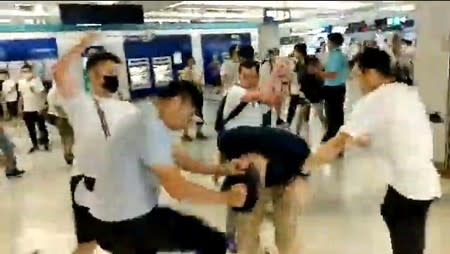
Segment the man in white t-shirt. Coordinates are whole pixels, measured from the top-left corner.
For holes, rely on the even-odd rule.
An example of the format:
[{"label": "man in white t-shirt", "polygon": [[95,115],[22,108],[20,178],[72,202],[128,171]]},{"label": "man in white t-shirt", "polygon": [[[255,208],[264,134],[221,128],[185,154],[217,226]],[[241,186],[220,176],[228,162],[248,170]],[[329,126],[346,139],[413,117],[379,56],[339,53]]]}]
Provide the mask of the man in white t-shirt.
[{"label": "man in white t-shirt", "polygon": [[[83,184],[77,184],[75,194],[76,201],[78,188],[89,189],[90,197],[82,200],[88,212],[85,216],[90,216],[96,223],[89,225],[85,225],[92,237],[88,243],[93,243],[95,239],[105,249],[114,253],[154,253],[167,250],[197,251],[207,254],[226,254],[226,241],[223,234],[208,226],[201,220],[192,216],[186,216],[171,209],[158,206],[160,183],[173,198],[197,203],[224,204],[235,207],[242,207],[246,198],[246,187],[237,184],[230,192],[217,192],[187,181],[182,175],[172,159],[172,143],[170,130],[181,130],[190,123],[200,96],[194,85],[188,82],[173,82],[159,91],[158,99],[155,104],[145,104],[140,108],[128,102],[115,100],[110,97],[119,87],[117,69],[120,59],[111,53],[105,52],[94,54],[88,58],[86,67],[92,86],[93,96],[83,93],[81,84],[77,84],[70,71],[71,66],[81,60],[81,55],[95,37],[87,36],[65,56],[59,60],[55,68],[55,79],[58,93],[61,97],[65,110],[74,129],[76,142],[75,153],[79,170],[87,177],[83,177]],[[209,174],[216,173],[217,167],[205,167],[198,173]]]},{"label": "man in white t-shirt", "polygon": [[[228,118],[230,114],[238,105],[242,103],[245,96],[253,91],[258,91],[259,79],[259,66],[257,62],[251,61],[245,61],[239,65],[239,85],[232,86],[229,90],[226,96],[226,100],[224,105],[223,116],[224,119]],[[248,102],[241,112],[233,118],[227,121],[224,126],[226,130],[240,126],[262,126],[262,109],[260,104],[255,100]]]},{"label": "man in white t-shirt", "polygon": [[234,85],[238,84],[239,76],[238,71],[239,67],[239,63],[238,46],[236,45],[232,45],[229,50],[229,59],[225,60],[223,63],[221,67],[221,76],[223,88],[223,92],[226,93],[227,90]]},{"label": "man in white t-shirt", "polygon": [[357,63],[360,70],[360,83],[364,96],[355,104],[348,120],[340,130],[337,135],[319,148],[316,153],[316,158],[323,162],[333,160],[348,146],[347,152],[351,152],[351,144],[366,145],[366,149],[383,162],[381,166],[386,170],[389,176],[388,189],[381,208],[381,213],[389,230],[394,254],[423,254],[425,247],[425,232],[427,215],[432,201],[441,196],[441,190],[438,172],[432,163],[433,155],[432,130],[426,115],[425,107],[421,100],[417,89],[395,81],[390,64],[390,56],[385,52],[378,49],[366,49],[360,56]]},{"label": "man in white t-shirt", "polygon": [[[49,141],[47,128],[45,123],[45,119],[43,115],[43,111],[45,107],[45,89],[40,78],[35,76],[31,65],[25,64],[21,69],[21,74],[23,79],[19,81],[20,102],[23,114],[23,118],[27,128],[33,146],[30,148],[29,153],[32,153],[39,149],[39,142],[44,146],[45,150],[49,151]],[[40,134],[39,140],[37,139],[36,126],[37,124]]]},{"label": "man in white t-shirt", "polygon": [[4,80],[2,84],[2,95],[5,102],[8,113],[9,118],[15,117],[17,116],[18,108],[17,100],[18,100],[17,84],[15,80],[11,79],[8,70],[3,73],[3,79],[1,80]]}]

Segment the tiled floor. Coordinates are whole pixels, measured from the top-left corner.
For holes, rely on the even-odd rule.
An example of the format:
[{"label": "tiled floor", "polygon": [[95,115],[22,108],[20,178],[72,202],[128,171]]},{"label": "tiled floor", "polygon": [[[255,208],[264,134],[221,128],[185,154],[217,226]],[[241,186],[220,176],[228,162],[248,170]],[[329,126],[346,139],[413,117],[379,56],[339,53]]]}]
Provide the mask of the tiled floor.
[{"label": "tiled floor", "polygon": [[[304,208],[304,212],[299,216],[304,254],[390,254],[388,233],[378,213],[380,203],[384,190],[382,170],[374,165],[374,161],[361,153],[353,160],[341,161],[316,173],[310,181],[311,202]],[[69,196],[69,186],[70,168],[63,163],[59,139],[52,129],[53,151],[49,153],[41,152],[31,155],[25,155],[29,143],[24,127],[16,129],[7,128],[17,145],[19,165],[28,172],[22,179],[9,181],[0,176],[0,254],[28,254],[37,249],[43,254],[70,254],[75,243]],[[428,227],[428,254],[450,254],[450,200],[449,196],[450,184],[448,180],[442,180],[444,197],[433,205]],[[164,198],[169,203],[179,209],[204,217],[212,224],[223,229],[225,214],[224,207],[216,206],[203,206],[184,204],[177,204]],[[196,142],[186,145],[194,156],[207,160],[211,158],[214,145],[214,139],[204,142]],[[208,186],[214,187],[210,178],[196,175],[188,175],[188,178]],[[317,141],[320,134],[317,121],[313,120],[310,136],[313,141]],[[263,233],[264,242],[270,243],[272,231],[270,223],[265,223]],[[206,118],[211,121],[214,116],[214,106],[207,102]],[[212,135],[212,124],[208,124],[207,133]]]}]

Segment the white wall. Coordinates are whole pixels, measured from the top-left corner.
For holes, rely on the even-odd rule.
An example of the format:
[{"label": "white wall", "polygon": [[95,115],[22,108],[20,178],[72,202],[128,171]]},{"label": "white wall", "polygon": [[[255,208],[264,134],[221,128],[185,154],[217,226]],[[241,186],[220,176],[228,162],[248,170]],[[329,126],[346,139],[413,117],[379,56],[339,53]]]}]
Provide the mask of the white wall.
[{"label": "white wall", "polygon": [[[415,80],[419,87],[420,93],[427,107],[428,111],[436,111],[441,112],[442,117],[448,118],[448,101],[449,77],[449,56],[450,15],[450,2],[432,1],[427,2],[418,1],[416,4],[416,19],[417,45],[415,65]],[[446,144],[448,137],[446,129],[449,123],[449,119],[446,119],[446,124],[433,124],[434,136],[434,160],[438,162],[444,162],[446,155]]]}]

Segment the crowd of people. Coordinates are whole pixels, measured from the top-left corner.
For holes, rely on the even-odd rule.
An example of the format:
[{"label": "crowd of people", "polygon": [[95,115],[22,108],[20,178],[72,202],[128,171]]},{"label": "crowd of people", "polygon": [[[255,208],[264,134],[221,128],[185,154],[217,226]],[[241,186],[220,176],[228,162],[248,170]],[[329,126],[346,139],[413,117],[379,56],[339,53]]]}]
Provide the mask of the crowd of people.
[{"label": "crowd of people", "polygon": [[[217,133],[217,149],[220,159],[211,164],[194,159],[181,147],[173,145],[171,131],[183,131],[183,141],[193,141],[189,134],[190,125],[196,125],[196,139],[205,139],[202,129],[205,122],[202,111],[204,98],[201,74],[192,57],[188,55],[186,68],[180,72],[179,79],[158,90],[155,100],[125,101],[114,98],[119,87],[118,70],[123,60],[109,52],[100,52],[90,55],[85,66],[92,92],[86,94],[71,67],[80,63],[82,54],[97,37],[90,33],[60,59],[54,68],[54,83],[49,92],[32,73],[32,66],[24,65],[21,70],[25,79],[18,84],[18,107],[27,127],[32,145],[29,152],[36,152],[41,147],[50,150],[46,121],[58,128],[64,148],[64,158],[68,164],[76,163],[77,172],[71,179],[72,203],[77,241],[76,254],[92,254],[97,246],[116,254],[156,253],[160,251],[195,251],[205,254],[224,254],[228,251],[243,254],[263,253],[258,231],[268,208],[272,204],[276,246],[280,254],[296,254],[301,252],[297,232],[298,218],[305,199],[305,182],[314,171],[348,153],[357,145],[380,158],[391,175],[381,212],[389,230],[394,254],[422,254],[425,248],[425,227],[428,210],[433,201],[441,195],[439,176],[432,163],[432,133],[418,91],[408,83],[397,58],[374,46],[363,48],[349,61],[341,49],[344,39],[340,33],[330,33],[328,37],[326,54],[322,51],[320,56],[307,56],[305,44],[296,44],[290,57],[280,57],[275,49],[270,51],[267,60],[262,63],[256,62],[254,49],[249,45],[231,46],[229,59],[222,66],[221,73],[223,97],[217,111],[214,128]],[[158,204],[161,185],[172,198],[189,203],[222,204],[227,206],[226,231],[222,232],[198,218]],[[311,112],[317,114],[325,130],[321,145],[314,152],[309,148],[308,139],[300,130],[310,118]],[[21,176],[25,172],[17,169],[12,144],[5,133],[0,131],[0,144],[7,161],[6,176]],[[224,177],[221,190],[213,190],[187,180],[181,171],[212,176],[214,180]],[[298,118],[293,133],[290,128]],[[36,132],[37,124],[40,136]]]}]

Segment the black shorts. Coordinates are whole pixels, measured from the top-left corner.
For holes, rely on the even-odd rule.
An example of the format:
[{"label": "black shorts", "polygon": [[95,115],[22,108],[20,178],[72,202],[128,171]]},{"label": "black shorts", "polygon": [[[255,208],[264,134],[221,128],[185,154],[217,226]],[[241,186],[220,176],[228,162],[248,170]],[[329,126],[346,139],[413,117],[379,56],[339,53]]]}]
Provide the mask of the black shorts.
[{"label": "black shorts", "polygon": [[81,183],[82,185],[83,176],[81,175],[71,176],[70,185],[72,202],[72,206],[74,219],[75,228],[77,240],[78,243],[89,243],[87,242],[95,241],[96,237],[96,229],[96,221],[93,216],[89,212],[89,208],[81,206],[75,203],[74,195],[76,187]]},{"label": "black shorts", "polygon": [[225,254],[227,249],[226,238],[224,234],[209,226],[197,217],[182,214],[169,208],[159,207],[155,207],[148,213],[140,217],[118,222],[109,222],[97,221],[98,244],[104,249],[113,253],[155,254],[159,251],[196,251],[203,254]]}]

